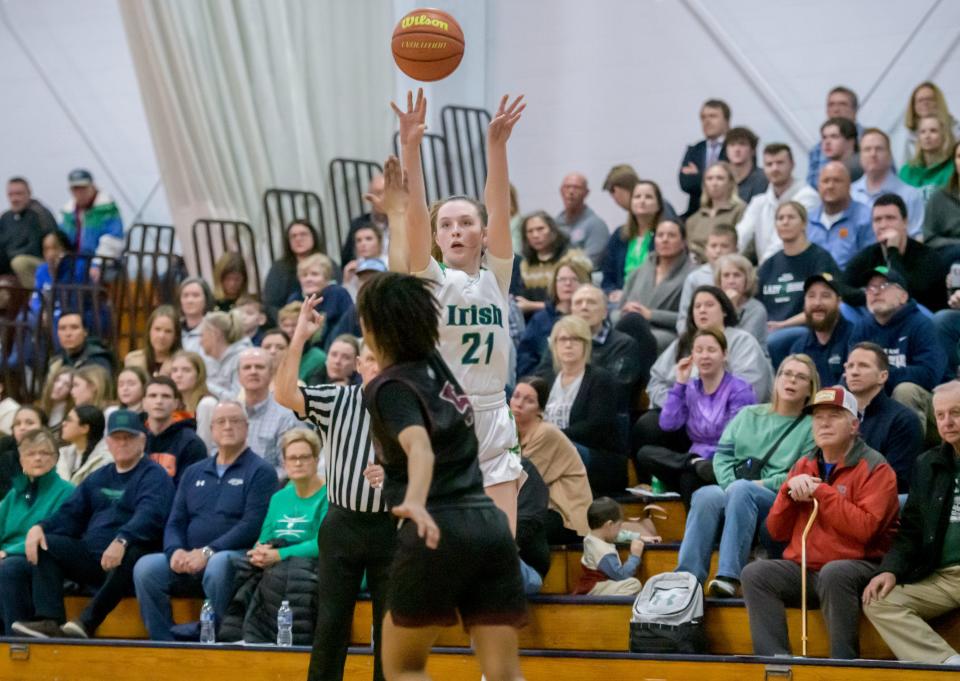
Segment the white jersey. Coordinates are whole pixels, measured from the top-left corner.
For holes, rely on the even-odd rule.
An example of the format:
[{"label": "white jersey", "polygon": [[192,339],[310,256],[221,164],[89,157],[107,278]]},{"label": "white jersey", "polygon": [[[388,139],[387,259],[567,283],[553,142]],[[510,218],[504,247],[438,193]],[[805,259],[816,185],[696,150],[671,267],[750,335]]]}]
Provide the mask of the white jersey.
[{"label": "white jersey", "polygon": [[508,296],[513,264],[512,259],[500,259],[487,254],[485,264],[476,276],[445,267],[431,257],[428,267],[415,275],[433,281],[438,285],[435,294],[440,303],[439,352],[467,395],[474,397],[484,396],[503,397],[507,378],[511,343],[508,319],[509,315]]}]

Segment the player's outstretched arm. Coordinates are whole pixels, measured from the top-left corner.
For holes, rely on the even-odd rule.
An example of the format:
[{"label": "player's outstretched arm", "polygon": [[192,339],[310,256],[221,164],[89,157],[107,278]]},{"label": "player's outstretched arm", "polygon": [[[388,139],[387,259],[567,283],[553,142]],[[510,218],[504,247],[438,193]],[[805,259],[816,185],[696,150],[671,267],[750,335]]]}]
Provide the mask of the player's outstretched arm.
[{"label": "player's outstretched arm", "polygon": [[[432,238],[429,215],[427,207],[420,148],[426,127],[425,122],[427,102],[422,89],[419,89],[415,103],[412,92],[408,92],[406,111],[402,111],[395,103],[391,102],[391,106],[398,118],[400,147],[403,169],[407,177],[408,191],[410,198],[406,219],[406,244],[407,256],[400,259],[400,263],[408,266],[407,272],[420,272],[428,267],[430,255]],[[393,248],[389,257],[393,260]],[[395,237],[392,229],[391,240]],[[391,261],[391,268],[398,272],[394,267]]]},{"label": "player's outstretched arm", "polygon": [[487,156],[488,170],[484,200],[488,214],[488,248],[491,255],[503,259],[511,259],[513,251],[509,224],[510,216],[509,179],[507,155],[507,143],[513,128],[526,106],[521,95],[508,105],[510,95],[504,95],[500,102],[498,109],[488,128],[487,143]]},{"label": "player's outstretched arm", "polygon": [[427,547],[433,549],[437,547],[440,539],[440,530],[426,509],[426,503],[432,478],[433,466],[435,458],[427,431],[423,426],[409,426],[399,433],[398,440],[408,459],[407,464],[408,483],[405,496],[402,504],[393,508],[392,512],[399,517],[406,518],[415,523],[418,529],[418,535],[423,538]]},{"label": "player's outstretched arm", "polygon": [[386,160],[384,166],[384,195],[382,203],[391,228],[388,255],[389,271],[403,273],[410,273],[409,260],[407,213],[409,209],[409,196],[407,175],[403,172],[399,159],[391,154]]}]

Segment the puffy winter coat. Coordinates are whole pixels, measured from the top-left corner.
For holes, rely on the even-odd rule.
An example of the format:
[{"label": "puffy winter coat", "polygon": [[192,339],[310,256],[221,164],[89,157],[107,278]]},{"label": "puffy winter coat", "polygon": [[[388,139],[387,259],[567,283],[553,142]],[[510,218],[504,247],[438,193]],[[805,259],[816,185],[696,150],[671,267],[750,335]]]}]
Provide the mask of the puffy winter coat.
[{"label": "puffy winter coat", "polygon": [[226,642],[243,641],[249,643],[275,643],[277,638],[277,613],[283,600],[288,600],[293,614],[293,645],[312,645],[317,606],[317,560],[298,557],[291,557],[263,570],[252,565],[245,559],[236,563],[235,594],[227,609],[218,635],[219,639]]}]

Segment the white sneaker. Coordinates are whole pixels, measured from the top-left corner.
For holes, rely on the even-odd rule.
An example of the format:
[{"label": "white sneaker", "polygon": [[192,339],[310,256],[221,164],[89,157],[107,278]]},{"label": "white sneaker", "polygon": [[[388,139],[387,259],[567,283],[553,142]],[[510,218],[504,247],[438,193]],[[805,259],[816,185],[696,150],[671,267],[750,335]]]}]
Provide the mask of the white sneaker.
[{"label": "white sneaker", "polygon": [[735,598],[737,594],[737,585],[726,580],[714,579],[709,582],[707,588],[707,595],[716,598]]},{"label": "white sneaker", "polygon": [[960,654],[956,654],[951,656],[942,662],[942,665],[956,666],[960,666]]}]

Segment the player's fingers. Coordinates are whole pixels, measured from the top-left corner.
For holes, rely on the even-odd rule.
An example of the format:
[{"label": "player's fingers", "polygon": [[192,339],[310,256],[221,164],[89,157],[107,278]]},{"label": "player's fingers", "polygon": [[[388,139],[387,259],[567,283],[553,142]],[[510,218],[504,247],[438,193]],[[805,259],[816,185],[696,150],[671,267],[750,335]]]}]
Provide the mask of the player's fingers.
[{"label": "player's fingers", "polygon": [[393,111],[399,116],[403,114],[403,113],[399,107],[392,101],[391,100],[390,105]]}]

